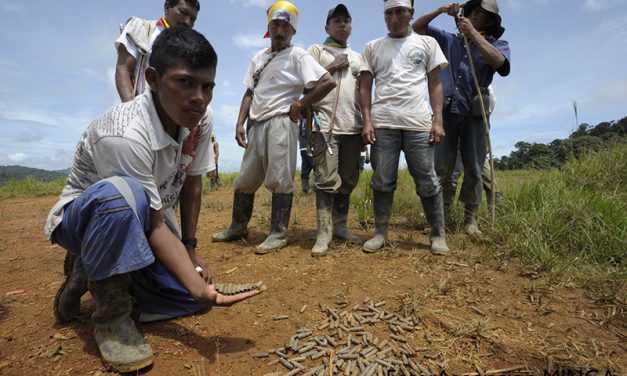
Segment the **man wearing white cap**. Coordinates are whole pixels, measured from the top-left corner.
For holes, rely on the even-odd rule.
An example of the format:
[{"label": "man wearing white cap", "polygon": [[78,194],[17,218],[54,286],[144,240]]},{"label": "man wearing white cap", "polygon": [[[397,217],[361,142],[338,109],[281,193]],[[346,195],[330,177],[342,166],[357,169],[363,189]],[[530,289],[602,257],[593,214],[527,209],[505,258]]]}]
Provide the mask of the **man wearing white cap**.
[{"label": "man wearing white cap", "polygon": [[[447,14],[455,18],[458,30],[464,35],[469,42],[476,75],[483,95],[487,99],[487,88],[492,82],[494,74],[498,72],[502,76],[507,76],[510,71],[510,50],[508,42],[500,39],[504,32],[496,0],[472,0],[462,4],[454,3],[442,6],[432,12],[424,15],[414,22],[413,28],[417,33],[434,37],[438,42],[450,63],[449,67],[443,70],[441,76],[444,89],[444,109],[443,114],[444,128],[447,136],[444,142],[436,148],[436,170],[443,186],[448,186],[455,167],[456,156],[459,149],[464,167],[464,176],[459,199],[464,205],[464,227],[467,234],[474,235],[481,234],[476,221],[476,212],[481,202],[482,190],[482,172],[487,149],[485,131],[480,106],[477,109],[478,98],[463,38],[458,34],[444,31],[430,25],[431,21],[441,14]],[[454,196],[449,194],[444,197],[445,211],[448,215]],[[463,14],[459,15],[461,9]]]},{"label": "man wearing white cap", "polygon": [[[312,256],[324,256],[328,251],[332,238],[357,243],[361,241],[358,237],[350,232],[347,225],[350,195],[359,180],[359,155],[363,146],[361,137],[362,123],[358,100],[358,78],[362,60],[360,54],[352,50],[348,43],[348,39],[352,31],[352,18],[346,6],[341,3],[328,11],[325,28],[328,38],[322,43],[309,46],[309,53],[335,77],[338,87],[313,107],[320,120],[320,132],[313,132],[314,150],[314,161],[317,219],[317,239],[312,251]],[[328,153],[324,132],[332,136],[328,138],[328,147],[333,153]]]},{"label": "man wearing white cap", "polygon": [[[236,128],[236,139],[239,145],[245,148],[240,173],[234,184],[234,199],[231,225],[224,231],[213,235],[213,241],[232,241],[247,237],[248,233],[247,226],[252,214],[255,192],[263,184],[272,194],[271,232],[264,242],[256,247],[255,253],[264,254],[287,245],[287,228],[289,221],[293,196],[298,134],[298,121],[303,110],[325,97],[336,86],[333,77],[303,49],[291,45],[292,36],[296,33],[298,22],[298,9],[288,1],[277,1],[267,10],[268,30],[266,37],[271,38],[271,47],[260,51],[254,57],[243,82],[247,88],[242,100]],[[248,118],[248,134],[243,126]],[[305,88],[309,93],[300,98]]]},{"label": "man wearing white cap", "polygon": [[[425,215],[432,228],[430,236],[432,254],[443,255],[450,253],[445,240],[444,218],[441,191],[434,168],[434,146],[444,139],[441,114],[442,106],[442,86],[440,80],[440,70],[448,63],[434,38],[414,34],[409,25],[414,13],[411,0],[384,0],[384,16],[389,35],[367,43],[363,53],[364,64],[361,70],[360,91],[360,101],[364,124],[362,135],[365,143],[372,145],[371,161],[374,172],[372,183],[375,220],[375,236],[363,245],[364,252],[375,252],[383,248],[386,241],[398,171],[400,152],[404,152],[409,171],[415,183],[417,193],[420,197]],[[375,100],[371,98],[373,79],[376,85]],[[427,102],[427,91],[431,108]]]}]

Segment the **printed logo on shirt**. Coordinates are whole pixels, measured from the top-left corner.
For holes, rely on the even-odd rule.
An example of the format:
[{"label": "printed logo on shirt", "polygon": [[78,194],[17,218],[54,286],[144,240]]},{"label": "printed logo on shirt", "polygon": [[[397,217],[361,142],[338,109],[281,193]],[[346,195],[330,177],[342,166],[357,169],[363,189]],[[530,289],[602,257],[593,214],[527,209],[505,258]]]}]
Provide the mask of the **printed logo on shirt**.
[{"label": "printed logo on shirt", "polygon": [[409,63],[415,65],[413,66],[418,66],[422,64],[424,61],[426,55],[424,51],[420,48],[415,48],[410,51],[408,55],[408,59]]},{"label": "printed logo on shirt", "polygon": [[360,70],[360,66],[359,64],[355,62],[351,62],[350,65],[351,72],[354,78],[357,78],[359,75]]}]

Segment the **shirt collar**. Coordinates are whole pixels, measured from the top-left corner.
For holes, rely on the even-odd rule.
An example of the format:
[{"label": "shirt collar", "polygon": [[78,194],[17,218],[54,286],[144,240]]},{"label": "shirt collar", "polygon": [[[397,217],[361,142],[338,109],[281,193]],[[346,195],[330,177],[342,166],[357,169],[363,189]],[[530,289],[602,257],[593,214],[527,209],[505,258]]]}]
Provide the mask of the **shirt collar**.
[{"label": "shirt collar", "polygon": [[[147,128],[149,131],[150,144],[153,151],[160,150],[170,146],[178,147],[179,143],[175,140],[166,132],[162,123],[158,115],[151,90],[146,90],[144,94],[141,95],[139,100],[141,101],[144,118],[148,121]],[[179,131],[179,139],[182,140],[186,135],[182,134],[190,131],[185,128],[180,126]]]}]

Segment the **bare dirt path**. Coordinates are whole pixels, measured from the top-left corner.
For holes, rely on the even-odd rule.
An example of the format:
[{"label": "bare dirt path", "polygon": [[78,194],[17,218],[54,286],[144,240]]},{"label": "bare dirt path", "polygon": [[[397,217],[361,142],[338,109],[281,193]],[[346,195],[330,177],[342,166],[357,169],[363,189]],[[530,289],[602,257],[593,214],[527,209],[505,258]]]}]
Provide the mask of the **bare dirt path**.
[{"label": "bare dirt path", "polygon": [[[199,251],[212,264],[216,281],[245,283],[263,280],[269,287],[267,293],[229,309],[214,309],[204,314],[166,322],[139,326],[156,353],[155,366],[146,373],[157,375],[258,375],[288,372],[282,364],[266,365],[279,357],[273,354],[261,360],[252,356],[281,347],[302,328],[316,329],[310,338],[330,333],[330,329],[318,330],[326,318],[339,313],[347,326],[352,321],[362,327],[344,333],[343,342],[352,332],[353,341],[368,332],[380,342],[386,339],[397,347],[387,355],[402,358],[401,348],[414,352],[406,355],[422,369],[439,373],[443,369],[449,374],[491,374],[495,371],[518,370],[525,374],[543,374],[544,369],[597,369],[623,375],[627,370],[625,329],[620,322],[609,320],[613,315],[610,308],[586,298],[582,291],[571,286],[551,286],[524,277],[519,266],[494,262],[490,250],[480,249],[461,235],[451,237],[453,255],[445,258],[428,255],[427,236],[395,225],[390,235],[395,245],[381,254],[366,255],[356,246],[336,244],[331,255],[321,259],[313,259],[308,252],[315,239],[314,196],[296,196],[290,231],[291,245],[279,252],[260,257],[253,254],[253,245],[263,240],[269,217],[269,194],[258,195],[249,243],[211,244],[211,233],[226,226],[230,220],[232,193],[224,189],[204,196],[199,229]],[[57,197],[0,200],[0,375],[107,375],[100,362],[88,318],[95,305],[88,293],[82,300],[82,322],[66,326],[56,326],[52,313],[54,295],[63,278],[62,267],[64,251],[48,243],[42,232],[45,216]],[[391,316],[414,320],[399,333],[406,343],[391,339]],[[361,324],[355,321],[372,313],[376,302],[388,321]],[[324,361],[339,363],[339,354],[333,360],[326,356],[314,361],[300,361],[303,366],[312,368]],[[369,231],[357,231],[365,239]],[[290,316],[282,320],[274,320],[283,315]]]}]

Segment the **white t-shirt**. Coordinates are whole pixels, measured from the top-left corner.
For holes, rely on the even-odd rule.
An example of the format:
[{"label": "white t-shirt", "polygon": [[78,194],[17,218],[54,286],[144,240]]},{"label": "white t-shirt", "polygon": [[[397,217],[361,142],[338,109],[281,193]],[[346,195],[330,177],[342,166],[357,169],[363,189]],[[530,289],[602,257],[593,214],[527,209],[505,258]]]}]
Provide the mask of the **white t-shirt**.
[{"label": "white t-shirt", "polygon": [[[142,94],[146,89],[147,85],[145,79],[145,71],[149,64],[149,59],[152,46],[155,40],[164,29],[157,21],[146,21],[133,17],[127,23],[120,35],[115,42],[116,52],[120,45],[124,45],[129,54],[135,58],[136,62],[133,72],[133,76],[137,82],[137,93]],[[153,31],[150,35],[150,39],[149,46],[150,50],[144,60],[143,64],[141,64],[141,54],[136,45],[131,40],[129,37],[130,30],[140,22],[151,23],[150,27]]]},{"label": "white t-shirt", "polygon": [[73,164],[59,200],[50,212],[44,229],[49,238],[62,219],[64,206],[73,200],[89,187],[100,180],[113,176],[127,176],[135,179],[141,183],[149,196],[151,208],[156,210],[167,209],[174,206],[187,176],[195,176],[207,174],[211,161],[210,140],[213,124],[213,110],[208,106],[205,115],[197,127],[191,130],[180,126],[178,141],[173,139],[166,133],[155,108],[150,90],[131,101],[114,106],[94,120],[83,134],[77,146]]},{"label": "white t-shirt", "polygon": [[262,71],[258,84],[255,89],[253,76],[254,72],[263,67],[270,57],[269,49],[262,50],[255,54],[243,80],[244,85],[254,91],[253,100],[250,111],[250,118],[255,121],[262,122],[278,115],[289,113],[290,106],[297,101],[303,92],[304,88],[312,88],[327,71],[310,56],[304,49],[297,47],[290,47],[278,53]]},{"label": "white t-shirt", "polygon": [[376,81],[375,97],[372,103],[371,114],[372,123],[375,128],[385,128],[424,131],[429,131],[432,125],[432,118],[428,96],[428,85],[427,74],[437,67],[444,68],[448,63],[435,39],[431,37],[413,33],[405,38],[391,38],[387,36],[368,42],[365,47],[363,54],[364,65],[361,70],[370,72]]},{"label": "white t-shirt", "polygon": [[[361,67],[363,63],[360,54],[352,50],[350,47],[342,48],[327,46],[320,44],[315,44],[309,47],[308,51],[312,56],[321,66],[326,67],[330,65],[338,55],[344,54],[348,55],[350,68],[334,74],[334,77],[338,86],[323,99],[314,105],[316,112],[320,118],[322,131],[327,132],[329,131],[335,106],[337,99],[337,106],[332,134],[360,134],[363,126],[359,103],[359,92],[358,79]],[[340,95],[338,99],[338,87]]]}]

